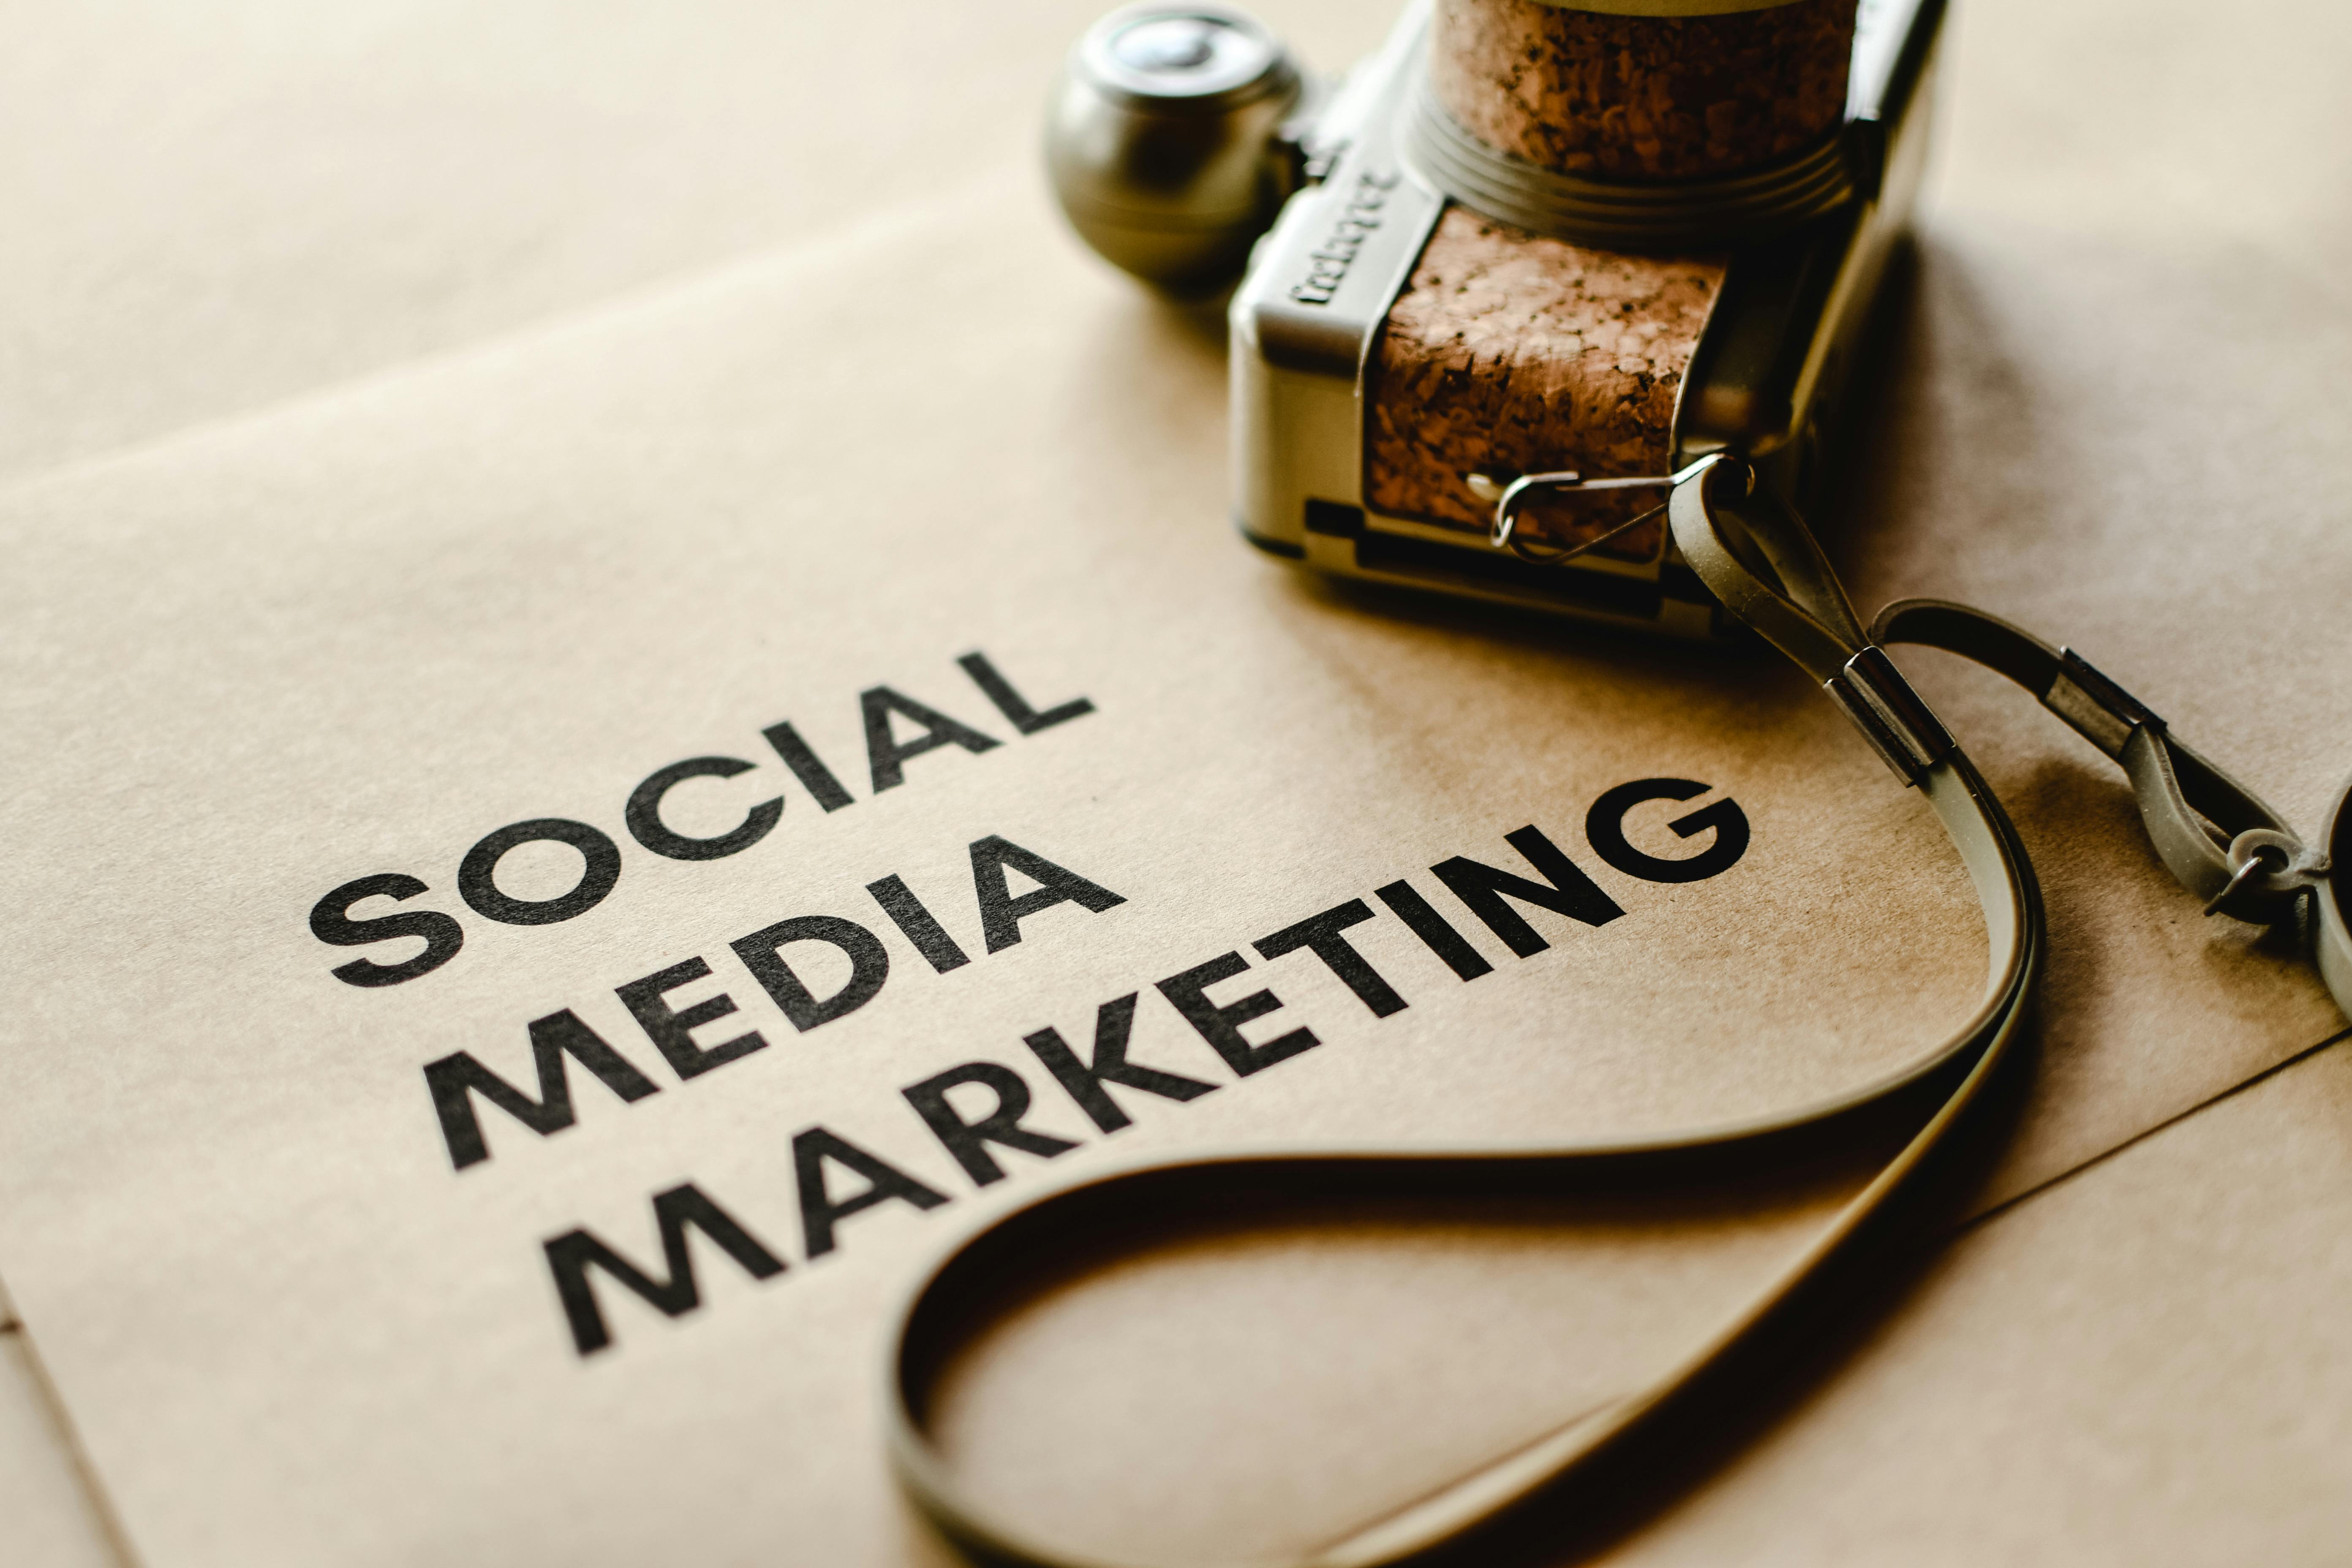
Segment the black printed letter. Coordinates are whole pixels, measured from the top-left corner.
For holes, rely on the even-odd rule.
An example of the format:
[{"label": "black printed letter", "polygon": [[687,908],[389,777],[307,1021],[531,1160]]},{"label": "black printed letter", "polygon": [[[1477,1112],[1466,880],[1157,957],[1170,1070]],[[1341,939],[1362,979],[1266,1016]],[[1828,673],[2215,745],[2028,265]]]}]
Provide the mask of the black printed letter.
[{"label": "black printed letter", "polygon": [[1313,952],[1378,1017],[1386,1017],[1404,1009],[1409,1005],[1371,966],[1342,934],[1346,929],[1374,919],[1372,912],[1361,900],[1355,900],[1294,924],[1253,944],[1263,958],[1272,959],[1305,947]]},{"label": "black printed letter", "polygon": [[751,770],[754,764],[736,758],[709,756],[690,759],[669,765],[648,776],[632,794],[625,806],[625,821],[633,837],[647,849],[669,858],[689,861],[713,859],[733,855],[759,842],[778,824],[784,805],[781,795],[752,805],[740,825],[725,834],[707,838],[678,834],[661,822],[660,810],[664,798],[679,782],[697,777],[731,777]]},{"label": "black printed letter", "polygon": [[853,804],[854,798],[789,721],[768,727],[762,734],[818,805],[828,814]]},{"label": "black printed letter", "polygon": [[[1065,902],[1074,902],[1097,914],[1125,902],[1124,898],[999,837],[992,836],[970,845],[970,857],[987,952],[992,954],[1022,941],[1018,921]],[[1042,884],[1037,889],[1015,897],[1011,893],[1005,874],[1007,866]]]},{"label": "black printed letter", "polygon": [[[742,963],[779,1005],[797,1031],[804,1032],[849,1014],[871,1000],[886,981],[889,966],[887,952],[869,931],[847,920],[824,915],[791,918],[730,944]],[[779,949],[795,941],[825,941],[842,951],[852,962],[852,973],[840,991],[830,998],[817,999],[783,960]]]},{"label": "black printed letter", "polygon": [[1409,881],[1401,879],[1376,889],[1376,894],[1413,932],[1465,982],[1493,973],[1493,965],[1465,939]]},{"label": "black printed letter", "polygon": [[1307,1028],[1297,1028],[1259,1046],[1243,1037],[1240,1026],[1279,1009],[1283,1004],[1268,990],[1261,990],[1224,1006],[1213,1003],[1204,995],[1208,986],[1244,973],[1250,965],[1236,952],[1230,952],[1158,984],[1158,989],[1239,1076],[1246,1077],[1318,1045],[1318,1039]]},{"label": "black printed letter", "polygon": [[573,1125],[575,1118],[563,1056],[570,1055],[626,1103],[657,1093],[657,1087],[568,1009],[533,1021],[528,1026],[540,1095],[535,1100],[482,1066],[470,1053],[462,1051],[427,1064],[424,1071],[454,1168],[460,1170],[490,1158],[471,1095],[478,1094],[543,1137]]},{"label": "black printed letter", "polygon": [[[877,794],[903,783],[905,761],[951,742],[975,754],[1001,744],[994,739],[884,686],[862,693],[861,701],[868,749],[872,789]],[[918,739],[899,743],[892,734],[891,716],[895,711],[925,727],[925,733]]]},{"label": "black printed letter", "polygon": [[1458,856],[1430,869],[1518,956],[1525,958],[1548,948],[1549,943],[1505,901],[1506,897],[1544,908],[1597,928],[1624,912],[1538,830],[1530,825],[1505,837],[1549,882],[1549,886]]},{"label": "black printed letter", "polygon": [[404,900],[427,891],[427,884],[411,875],[386,873],[360,879],[334,889],[315,905],[310,914],[310,930],[321,942],[337,946],[358,946],[405,937],[423,937],[425,948],[407,959],[388,964],[360,958],[331,970],[331,975],[353,986],[373,987],[395,984],[425,973],[456,957],[463,943],[463,931],[457,920],[445,913],[421,909],[356,920],[347,913],[352,904],[374,896]]},{"label": "black printed letter", "polygon": [[1177,1101],[1188,1101],[1213,1091],[1214,1084],[1130,1063],[1126,1057],[1138,998],[1131,993],[1098,1006],[1093,1061],[1084,1064],[1055,1029],[1050,1027],[1027,1035],[1024,1041],[1066,1090],[1100,1130],[1108,1133],[1130,1125],[1131,1120],[1101,1085],[1112,1082]]},{"label": "black printed letter", "polygon": [[612,1341],[588,1276],[590,1267],[597,1268],[673,1320],[699,1306],[699,1295],[687,1235],[688,1226],[699,1229],[756,1279],[767,1279],[783,1272],[786,1265],[690,1183],[656,1194],[653,1203],[667,1277],[657,1281],[589,1231],[578,1228],[546,1241],[545,1254],[579,1353],[583,1358],[609,1347]]},{"label": "black printed letter", "polygon": [[755,1030],[707,1047],[693,1040],[693,1028],[736,1013],[736,1005],[724,992],[677,1011],[666,1001],[667,993],[711,974],[703,959],[696,957],[617,988],[616,994],[682,1080],[765,1047],[767,1042]]},{"label": "black printed letter", "polygon": [[[620,852],[609,837],[593,826],[573,820],[549,818],[516,823],[488,835],[471,847],[461,863],[457,884],[464,901],[485,918],[509,924],[540,924],[563,921],[583,913],[602,900],[616,883],[621,868]],[[494,883],[496,867],[507,853],[525,843],[543,840],[569,844],[584,857],[581,879],[571,891],[549,900],[518,900],[499,890]]]},{"label": "black printed letter", "polygon": [[[899,1200],[927,1212],[949,1202],[946,1196],[819,1125],[796,1135],[793,1144],[807,1257],[814,1258],[836,1248],[835,1227],[842,1219],[887,1201]],[[829,1194],[824,1165],[831,1160],[867,1180],[866,1190],[837,1202]]]},{"label": "black printed letter", "polygon": [[946,973],[967,964],[971,960],[899,876],[892,875],[868,884],[866,889],[901,932],[938,973]]},{"label": "black printed letter", "polygon": [[1732,867],[1743,855],[1750,840],[1749,824],[1739,805],[1727,798],[1673,820],[1667,825],[1681,837],[1689,838],[1714,828],[1715,841],[1696,856],[1673,859],[1654,857],[1633,847],[1623,834],[1622,819],[1633,805],[1654,799],[1686,800],[1704,793],[1712,786],[1686,780],[1658,777],[1618,785],[1597,798],[1587,816],[1587,840],[1607,865],[1628,875],[1661,883],[1690,882],[1712,877]]},{"label": "black printed letter", "polygon": [[960,665],[1021,735],[1026,736],[1095,710],[1091,700],[1083,697],[1073,699],[1040,714],[981,652],[975,651],[958,659]]},{"label": "black printed letter", "polygon": [[[1024,1081],[1013,1070],[993,1062],[970,1062],[905,1089],[901,1093],[976,1184],[985,1186],[1002,1179],[1007,1174],[985,1146],[993,1143],[1050,1159],[1078,1146],[1075,1142],[1022,1128],[1019,1120],[1029,1111],[1032,1097]],[[968,1084],[984,1087],[995,1097],[995,1110],[977,1121],[966,1121],[947,1100],[950,1089]]]}]

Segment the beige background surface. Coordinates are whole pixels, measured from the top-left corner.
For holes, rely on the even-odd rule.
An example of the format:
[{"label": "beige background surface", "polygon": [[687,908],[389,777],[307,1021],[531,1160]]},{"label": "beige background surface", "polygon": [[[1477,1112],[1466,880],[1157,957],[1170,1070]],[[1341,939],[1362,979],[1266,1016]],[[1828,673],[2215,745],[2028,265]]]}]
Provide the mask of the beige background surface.
[{"label": "beige background surface", "polygon": [[1909,1299],[1810,1400],[1706,1487],[1604,1560],[1640,1564],[2105,1563],[2333,1563],[2342,1555],[2352,1450],[2339,1303],[2352,1260],[2352,1051],[2338,1044],[1967,1232]]},{"label": "beige background surface", "polygon": [[0,1546],[9,1563],[48,1568],[106,1568],[120,1562],[111,1547],[99,1507],[63,1437],[32,1360],[32,1351],[12,1321],[0,1334]]},{"label": "beige background surface", "polygon": [[[908,3],[780,7],[752,3],[522,0],[488,8],[442,0],[355,0],[322,8],[266,0],[100,0],[67,7],[6,6],[13,46],[0,60],[0,183],[16,216],[0,267],[11,327],[0,342],[0,472],[25,472],[268,405],[328,384],[454,348],[736,257],[835,229],[874,211],[955,189],[982,171],[1033,156],[1045,86],[1066,46],[1104,7],[1081,0],[982,7]],[[1311,59],[1336,66],[1377,42],[1391,19],[1381,6],[1287,5],[1280,23]]]},{"label": "beige background surface", "polygon": [[[2341,462],[2340,440],[2310,410],[2341,403],[2347,332],[2335,261],[2344,251],[2342,139],[2331,74],[2341,67],[2340,21],[2315,16],[2284,49],[2276,37],[2236,37],[2189,9],[2120,16],[1972,7],[1961,18],[1945,167],[1926,228],[1918,282],[1890,399],[1885,447],[1907,463],[1874,466],[1864,486],[1870,521],[1851,531],[1841,552],[1854,565],[1861,598],[1908,591],[1959,592],[2071,640],[2169,715],[2191,739],[2242,767],[2293,814],[2309,821],[2346,759],[2328,728],[2329,612],[2342,602],[2342,560],[2326,483]],[[240,49],[210,37],[122,28],[140,42],[102,54],[99,45],[60,44],[62,80],[95,102],[114,93],[110,110],[59,93],[59,112],[44,117],[62,128],[80,108],[100,146],[135,95],[106,75],[145,85],[167,110],[176,90],[195,105],[181,121],[159,111],[157,123],[214,131],[158,139],[170,153],[112,164],[93,153],[48,229],[29,297],[56,303],[33,320],[89,324],[52,338],[33,334],[22,401],[43,413],[26,423],[37,436],[21,467],[145,437],[583,300],[729,249],[821,230],[744,232],[743,165],[662,153],[657,165],[716,182],[661,181],[678,207],[648,254],[614,240],[614,159],[583,157],[572,133],[547,132],[575,110],[576,70],[550,89],[544,113],[517,115],[512,136],[467,137],[467,156],[407,161],[433,142],[419,129],[373,138],[349,131],[352,83],[411,107],[383,121],[422,128],[442,72],[455,72],[491,101],[522,68],[404,20],[401,27],[298,47],[265,26],[266,47]],[[1033,297],[1050,300],[1005,332],[973,334],[969,353],[1031,331],[1039,356],[1053,363],[1017,385],[1065,384],[1091,390],[1022,426],[1052,479],[1069,480],[1067,451],[1108,442],[1157,488],[1151,506],[1213,534],[1216,463],[1214,366],[1200,342],[1092,280],[1026,202],[1025,113],[964,113],[956,122],[1019,128],[993,160],[1013,162],[1013,175],[983,189],[978,207],[1015,204],[1013,213],[980,216],[950,204],[935,216],[916,205],[863,224],[803,258],[754,265],[610,327],[555,336],[510,374],[536,381],[609,377],[650,357],[672,376],[654,405],[688,434],[649,441],[612,464],[626,478],[733,468],[739,477],[776,462],[765,448],[774,405],[736,407],[739,377],[769,375],[753,350],[740,361],[701,345],[747,331],[849,363],[848,331],[768,302],[814,278],[855,278],[836,297],[877,300],[893,258],[911,243],[928,286],[955,277],[957,296],[908,312],[918,322]],[[1993,763],[1997,781],[2025,819],[2052,894],[2060,958],[2053,973],[2042,1110],[1988,1199],[2033,1186],[2334,1028],[2330,1010],[2309,984],[2284,979],[2284,964],[2259,952],[2235,952],[2157,874],[2129,832],[2128,814],[2110,784],[2054,725],[2018,714],[2009,695],[1933,672],[1956,727]],[[41,488],[17,514],[37,531],[96,537],[99,566],[196,525],[264,547],[279,524],[251,528],[254,516],[284,516],[320,472],[346,514],[353,494],[383,497],[386,523],[416,505],[419,471],[401,465],[469,438],[494,435],[477,453],[511,505],[544,505],[583,426],[638,431],[641,409],[600,391],[527,419],[481,411],[499,399],[503,350],[456,367],[447,380],[347,398],[313,416],[228,432],[111,476]],[[1548,639],[1520,627],[1497,649],[1446,618],[1372,620],[1282,586],[1259,603],[1305,632],[1313,663],[1355,672],[1330,689],[1412,732],[1444,734],[1462,693],[1512,679],[1530,653],[1569,692],[1624,677],[1604,650],[1572,642],[1564,653],[1535,646]],[[702,99],[663,98],[661,61],[679,58],[646,48],[642,29],[571,29],[568,43],[652,104],[656,146],[708,132]],[[2163,1384],[2162,1335],[2136,1336],[2057,1415],[2034,1408],[2064,1472],[2066,1454],[2114,1464],[2116,1449],[2078,1410],[2123,1401],[2123,1384]],[[1669,1521],[1655,1551],[1709,1538],[1707,1519],[1773,1517],[1820,1508],[1827,1463],[1791,1461],[1762,1489],[1743,1472],[1727,1484],[1721,1513]],[[2194,1317],[2204,1301],[2230,1302],[2231,1272],[2142,1254],[2089,1269],[2117,1304],[2147,1300],[2147,1273],[2178,1273],[2159,1301]],[[2258,1374],[2226,1385],[2242,1403],[2217,1413],[2242,1424],[2284,1453],[2320,1454],[2276,1382]],[[2055,1505],[2026,1484],[2045,1472],[2014,1466],[1993,1479],[2011,1493],[2036,1542],[2128,1540],[2112,1533],[2119,1501],[2065,1515],[2082,1528],[2069,1538],[2050,1518]],[[241,118],[268,95],[240,91],[241,71],[285,87],[276,125],[306,112],[354,136],[340,158],[333,139],[259,136]],[[1956,1561],[1979,1554],[1981,1521],[1893,1510],[1842,1495],[1834,1517],[1885,1518],[1948,1543]],[[2163,1494],[2171,1515],[2226,1532],[2248,1512],[2243,1492],[2192,1480]],[[2203,1440],[2195,1429],[2139,1419],[2120,1467],[2179,1464],[2185,1470]],[[2029,1291],[2082,1260],[2080,1247],[2017,1246],[1997,1266],[1967,1266]],[[515,172],[593,165],[593,198],[575,194],[532,216]],[[2011,1212],[1979,1234],[2013,1236],[2038,1205],[2119,1184],[2135,1152]],[[2294,1505],[2268,1510],[2302,1531],[2311,1522],[2309,1500],[2327,1495],[2325,1472],[2284,1462],[2271,1471]],[[2272,1226],[2286,1247],[2317,1223],[2250,1198],[2233,1213],[2253,1249]],[[1892,1343],[1962,1345],[1968,1341],[1929,1305],[1888,1330]],[[361,242],[395,228],[423,236],[415,250],[434,286],[390,287],[399,247]],[[454,805],[473,822],[486,806],[397,793],[365,804],[404,824]],[[722,27],[672,36],[661,48],[710,51],[740,65],[758,51]],[[280,252],[304,288],[227,293],[210,281],[268,276],[251,258]],[[1898,1406],[1937,1426],[1937,1443],[1963,1441],[1942,1428],[1946,1405],[1910,1389],[1958,1385],[1910,1384],[1874,1411]],[[2317,655],[2305,668],[2318,672],[2275,705],[2257,705],[2262,673]],[[544,243],[517,246],[515,266],[487,267],[498,225],[537,223]],[[171,1431],[161,1432],[142,1464],[196,1483]],[[205,50],[241,62],[236,70],[184,72],[131,67],[152,58],[203,61]],[[1763,1454],[1801,1450],[1820,1420],[1887,1419],[1805,1414]],[[820,178],[848,161],[759,164],[756,178]],[[147,586],[202,625],[203,585]],[[699,93],[727,73],[700,57],[677,65]],[[2311,1101],[2314,1068],[2259,1092]],[[130,214],[165,215],[167,239],[131,234]],[[2240,1352],[2255,1372],[2279,1365],[2260,1335]],[[2301,1301],[2302,1273],[2284,1270],[2267,1298]],[[231,164],[245,170],[261,195],[237,206]],[[2035,1421],[2002,1415],[2004,1454]],[[361,446],[383,476],[351,489]],[[1524,764],[1530,782],[1563,760],[1544,749]],[[185,644],[142,663],[142,674],[184,661]],[[397,584],[385,600],[395,622],[415,612]],[[835,386],[877,385],[876,371],[845,371]],[[706,397],[727,406],[698,426],[688,416]],[[130,289],[92,309],[79,289]],[[135,1016],[165,1016],[152,997],[131,997]],[[1235,585],[1262,580],[1246,560],[1230,569]],[[150,193],[154,201],[90,195],[113,187]],[[68,1167],[44,1177],[50,1193],[70,1185]],[[417,409],[476,400],[457,416]],[[325,300],[313,315],[297,308],[308,289]],[[839,413],[863,441],[883,434]],[[626,518],[591,535],[625,539]],[[413,426],[433,426],[423,438],[384,440]],[[94,1284],[114,1265],[82,1260]],[[2305,1124],[2324,1133],[2325,1097]],[[2119,1500],[2137,1489],[2126,1479],[2105,1494]],[[189,485],[217,499],[191,509]],[[780,113],[746,88],[740,101]],[[2267,1179],[2248,1173],[2245,1190],[2261,1194]],[[1669,658],[1662,679],[1689,676]]]},{"label": "beige background surface", "polygon": [[[1264,933],[1532,821],[1573,846],[1584,805],[1612,783],[1660,773],[1726,781],[1759,830],[1736,876],[1682,887],[1627,886],[1628,917],[1466,987],[1391,924],[1363,939],[1417,1005],[1378,1026],[1308,959],[1284,960],[1268,977],[1332,1046],[1057,1167],[1207,1142],[1513,1142],[1660,1133],[1779,1112],[1877,1078],[1926,1048],[1967,1009],[1983,963],[1957,865],[1916,802],[1777,668],[1685,653],[1630,662],[1612,645],[1369,615],[1265,567],[1219,526],[1218,356],[1066,253],[1019,181],[630,310],[13,494],[12,560],[40,592],[8,655],[55,678],[17,684],[19,732],[47,736],[55,765],[16,819],[78,847],[28,869],[25,952],[49,974],[12,1046],[45,1062],[7,1110],[0,1234],[11,1288],[140,1545],[160,1560],[644,1553],[689,1510],[716,1558],[755,1555],[786,1520],[839,1563],[887,1560],[870,1390],[887,1302],[971,1204],[920,1229],[880,1215],[857,1252],[587,1370],[551,1321],[537,1241],[574,1223],[641,1229],[646,1194],[690,1174],[782,1227],[790,1132],[820,1120],[957,1185],[893,1091],[943,1069]],[[978,645],[1041,694],[1086,691],[1100,713],[985,756],[919,760],[905,789],[830,817],[799,815],[756,851],[712,864],[637,861],[608,903],[565,928],[478,928],[457,963],[404,987],[360,993],[333,981],[301,915],[336,882],[406,863],[445,889],[463,847],[494,826],[551,812],[610,822],[635,781],[676,755],[739,752],[788,716],[835,763],[855,755],[856,692],[880,679],[955,709],[954,656]],[[776,1047],[708,1080],[609,1115],[455,1177],[425,1117],[419,1067],[461,1047],[515,1072],[524,1020],[569,1004],[607,1032],[628,1028],[609,988],[706,950]],[[908,969],[870,1011],[797,1042],[743,984],[722,943],[789,914],[860,910],[866,881],[899,871],[972,943],[964,845],[998,831],[1112,884],[1131,901],[944,978]],[[1195,1072],[1213,1065],[1157,1003],[1136,1050]],[[848,396],[877,353],[923,367],[879,401]],[[661,1509],[630,1500],[646,1450],[604,1440],[617,1422],[647,1435]],[[226,1430],[242,1458],[191,1470],[185,1445]],[[797,1463],[771,1478],[750,1436],[773,1429]],[[469,1496],[436,1519],[395,1500],[456,1487]],[[581,1486],[517,1492],[517,1482],[574,1465]],[[1494,1440],[1489,1427],[1432,1462],[1465,1463]],[[113,1042],[103,1057],[59,1047],[86,1030]],[[1756,1271],[1730,1270],[1727,1311]]]}]

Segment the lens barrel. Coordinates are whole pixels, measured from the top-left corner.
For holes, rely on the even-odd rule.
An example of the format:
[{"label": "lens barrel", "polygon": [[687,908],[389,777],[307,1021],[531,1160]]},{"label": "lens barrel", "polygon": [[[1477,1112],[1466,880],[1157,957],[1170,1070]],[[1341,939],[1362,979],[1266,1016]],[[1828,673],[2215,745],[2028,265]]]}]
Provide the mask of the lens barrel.
[{"label": "lens barrel", "polygon": [[1303,79],[1279,38],[1250,15],[1224,5],[1148,3],[1123,8],[1099,20],[1075,46],[1054,93],[1046,133],[1047,166],[1056,195],[1073,227],[1106,259],[1154,286],[1177,296],[1212,293],[1240,276],[1254,241],[1271,223],[1297,183],[1292,156],[1277,134],[1303,95]]}]

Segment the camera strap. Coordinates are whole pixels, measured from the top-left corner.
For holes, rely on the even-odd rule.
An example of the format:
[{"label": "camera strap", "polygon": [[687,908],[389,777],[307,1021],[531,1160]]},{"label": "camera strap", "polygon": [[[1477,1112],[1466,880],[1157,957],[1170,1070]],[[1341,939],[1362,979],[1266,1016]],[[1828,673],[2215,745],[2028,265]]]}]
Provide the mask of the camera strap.
[{"label": "camera strap", "polygon": [[2053,647],[2011,624],[1971,606],[1920,597],[1895,602],[1882,610],[1872,628],[1875,641],[1935,647],[1961,656],[2009,677],[2125,769],[2150,839],[2175,879],[2205,901],[2205,911],[2268,926],[2295,920],[2303,898],[2323,883],[2330,867],[2326,850],[2306,845],[2272,807],[2233,776],[2175,737],[2163,719],[2068,647]]},{"label": "camera strap", "polygon": [[[1786,1325],[1801,1289],[1848,1256],[1948,1140],[2017,1037],[2047,942],[2039,889],[2015,829],[1971,763],[1858,621],[1814,540],[1794,514],[1753,489],[1744,464],[1717,457],[1675,475],[1668,513],[1683,554],[1721,601],[1819,681],[1906,784],[1918,789],[1958,851],[1979,899],[1988,937],[1988,973],[1977,1008],[1952,1036],[1873,1082],[1826,1100],[1736,1125],[1629,1142],[1418,1151],[1225,1152],[1102,1173],[1039,1196],[967,1238],[921,1283],[906,1307],[890,1370],[889,1426],[894,1467],[908,1497],[959,1548],[982,1563],[1013,1568],[1108,1568],[1097,1557],[1063,1552],[967,1494],[926,1431],[933,1396],[956,1352],[1039,1275],[1041,1261],[1134,1235],[1139,1216],[1251,1213],[1268,1202],[1343,1196],[1558,1194],[1687,1180],[1695,1170],[1734,1179],[1806,1146],[1882,1134],[1892,1118],[1897,1152],[1791,1262],[1657,1379],[1415,1503],[1294,1561],[1296,1568],[1370,1568],[1414,1561],[1484,1530],[1577,1478],[1671,1411],[1692,1406],[1769,1324]],[[2241,803],[2232,819],[2276,832],[2275,818],[2220,773],[2143,722],[2183,803]],[[1967,618],[1918,614],[1894,623],[1906,641],[1948,637],[2033,675],[2014,645]],[[2220,891],[2239,901],[2257,898],[2272,880],[2267,867]]]}]

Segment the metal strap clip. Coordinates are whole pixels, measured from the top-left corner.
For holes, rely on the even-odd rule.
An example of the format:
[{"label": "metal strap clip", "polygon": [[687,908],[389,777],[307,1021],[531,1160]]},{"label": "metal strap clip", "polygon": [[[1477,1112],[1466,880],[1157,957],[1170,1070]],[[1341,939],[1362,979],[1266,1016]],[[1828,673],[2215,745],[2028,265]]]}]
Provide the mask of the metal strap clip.
[{"label": "metal strap clip", "polygon": [[1881,647],[1870,644],[1853,656],[1841,672],[1823,683],[1823,689],[1842,707],[1863,735],[1906,785],[1916,785],[1931,767],[1955,749],[1952,738]]},{"label": "metal strap clip", "polygon": [[2112,758],[2120,758],[2135,729],[2143,726],[2159,735],[2166,728],[2165,721],[2070,647],[2060,648],[2057,672],[2042,699],[2043,705]]}]

